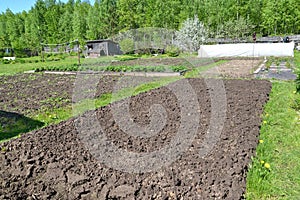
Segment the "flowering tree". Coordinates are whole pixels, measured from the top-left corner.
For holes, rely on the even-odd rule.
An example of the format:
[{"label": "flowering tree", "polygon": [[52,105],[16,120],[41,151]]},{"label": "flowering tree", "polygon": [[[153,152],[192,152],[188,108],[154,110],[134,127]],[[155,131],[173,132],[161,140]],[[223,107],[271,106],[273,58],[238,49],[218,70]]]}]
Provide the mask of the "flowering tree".
[{"label": "flowering tree", "polygon": [[183,22],[181,27],[179,31],[176,32],[176,42],[175,42],[178,47],[184,51],[187,51],[192,52],[197,51],[200,47],[200,45],[204,42],[208,35],[208,32],[203,23],[199,20],[197,15],[195,15],[194,18],[189,18]]}]

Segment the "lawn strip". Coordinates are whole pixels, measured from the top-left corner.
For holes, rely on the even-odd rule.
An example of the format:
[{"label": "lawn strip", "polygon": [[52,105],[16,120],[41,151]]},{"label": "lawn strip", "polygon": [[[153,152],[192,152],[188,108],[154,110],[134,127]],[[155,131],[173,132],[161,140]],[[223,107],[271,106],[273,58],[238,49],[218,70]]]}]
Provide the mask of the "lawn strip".
[{"label": "lawn strip", "polygon": [[[275,81],[274,80],[269,102],[265,106],[263,119],[261,127],[260,140],[257,150],[257,156],[253,160],[247,178],[247,187],[246,198],[250,200],[255,199],[298,199],[300,195],[300,164],[299,160],[300,150],[300,125],[299,104],[300,94],[296,94],[296,86],[294,82],[283,82]],[[299,67],[299,63],[295,60],[296,63]]]}]

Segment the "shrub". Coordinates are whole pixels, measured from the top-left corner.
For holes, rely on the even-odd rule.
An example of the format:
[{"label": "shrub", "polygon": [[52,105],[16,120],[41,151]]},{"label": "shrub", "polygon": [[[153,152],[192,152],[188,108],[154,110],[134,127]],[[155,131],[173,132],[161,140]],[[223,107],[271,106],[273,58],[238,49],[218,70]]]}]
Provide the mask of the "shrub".
[{"label": "shrub", "polygon": [[187,70],[187,67],[183,66],[171,66],[171,70],[175,72],[181,72]]},{"label": "shrub", "polygon": [[189,18],[184,21],[181,26],[180,30],[176,32],[176,42],[181,49],[185,51],[192,52],[197,51],[202,43],[203,43],[208,36],[209,31],[205,28],[204,23],[202,23],[199,19],[197,15],[195,15],[194,18]]},{"label": "shrub", "polygon": [[134,49],[134,43],[133,39],[126,38],[128,39],[122,39],[124,40],[120,41],[120,47],[122,51],[124,54],[128,54],[133,53]]},{"label": "shrub", "polygon": [[296,110],[300,111],[300,94],[296,94],[295,98],[292,103],[291,107]]},{"label": "shrub", "polygon": [[180,52],[180,49],[178,47],[171,45],[167,47],[166,50],[167,55],[171,57],[175,57],[179,56]]},{"label": "shrub", "polygon": [[27,62],[23,59],[19,59],[18,62],[22,64],[26,63]]},{"label": "shrub", "polygon": [[2,62],[4,64],[10,64],[12,62],[9,60],[3,59]]},{"label": "shrub", "polygon": [[297,73],[297,77],[295,81],[296,83],[296,90],[299,95],[300,93],[300,69],[298,69],[296,73]]}]

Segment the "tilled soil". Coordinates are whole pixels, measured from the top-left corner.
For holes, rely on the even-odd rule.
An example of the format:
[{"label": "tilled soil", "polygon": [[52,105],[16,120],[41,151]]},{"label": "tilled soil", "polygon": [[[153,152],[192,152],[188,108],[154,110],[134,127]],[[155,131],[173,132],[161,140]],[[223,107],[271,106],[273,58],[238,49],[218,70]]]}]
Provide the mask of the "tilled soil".
[{"label": "tilled soil", "polygon": [[116,61],[111,63],[111,65],[115,65],[117,66],[121,65],[130,66],[138,65],[143,66],[185,66],[193,68],[193,67],[197,67],[209,64],[213,62],[215,62],[218,60],[208,59],[200,59],[196,57],[189,57],[183,58],[185,57],[179,58],[180,57],[176,57],[172,58],[155,58],[137,59],[125,61]]},{"label": "tilled soil", "polygon": [[250,60],[244,59],[240,59],[242,60],[231,60],[214,68],[210,69],[202,73],[205,77],[217,77],[236,78],[253,78],[253,73],[259,66],[262,62],[262,60],[258,59],[248,59]]},{"label": "tilled soil", "polygon": [[71,76],[66,75],[62,76],[58,75],[36,74],[19,74],[12,76],[0,76],[0,91],[1,95],[0,100],[0,109],[5,111],[16,112],[20,114],[28,114],[28,112],[34,112],[40,110],[44,108],[60,107],[65,105],[70,104],[71,100],[72,86],[76,76],[69,75]]},{"label": "tilled soil", "polygon": [[[210,90],[203,79],[189,79],[190,84],[196,93],[199,104],[199,110],[197,110],[200,120],[196,135],[192,143],[172,163],[157,170],[138,173],[134,173],[127,170],[117,170],[114,161],[106,162],[96,155],[84,141],[85,136],[76,129],[80,123],[80,118],[75,118],[31,132],[9,142],[0,144],[0,199],[242,199],[246,184],[246,175],[251,158],[254,154],[258,141],[259,129],[263,107],[267,100],[271,87],[271,83],[264,80],[224,80],[227,103],[225,123],[221,134],[218,138],[217,143],[205,157],[200,156],[203,140],[208,131],[212,112]],[[123,152],[149,153],[157,151],[170,144],[178,129],[187,123],[180,123],[183,108],[179,103],[174,93],[165,86],[130,98],[130,112],[133,122],[142,126],[149,124],[152,119],[148,111],[151,105],[158,104],[164,107],[166,115],[165,124],[158,134],[151,137],[136,137],[122,131],[113,117],[112,105],[100,108],[94,112],[90,111],[82,116],[95,114],[101,127],[100,133],[103,133],[110,142],[109,145],[114,145]],[[184,79],[171,84],[179,87]],[[90,134],[90,140],[97,139],[97,135]],[[160,164],[165,165],[162,159]],[[137,162],[136,167],[140,167]]]},{"label": "tilled soil", "polygon": [[[49,74],[36,73],[32,74],[19,74],[12,76],[0,76],[0,109],[9,112],[14,112],[25,115],[50,109],[68,106],[72,106],[72,97],[74,88],[74,84],[76,80],[76,75],[65,75]],[[101,94],[111,93],[116,82],[119,80],[120,76],[102,76],[98,79],[97,90],[92,98],[97,97],[103,95]],[[151,78],[145,78],[144,76],[143,80],[151,81]],[[139,77],[132,77],[132,79],[139,79]]]}]

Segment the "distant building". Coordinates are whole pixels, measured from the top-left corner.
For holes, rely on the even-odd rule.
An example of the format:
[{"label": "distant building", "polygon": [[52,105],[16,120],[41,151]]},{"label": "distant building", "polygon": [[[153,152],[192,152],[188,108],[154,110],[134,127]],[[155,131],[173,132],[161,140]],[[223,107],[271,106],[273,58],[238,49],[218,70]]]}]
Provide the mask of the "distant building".
[{"label": "distant building", "polygon": [[77,44],[73,45],[68,44],[66,45],[59,44],[57,45],[50,45],[46,46],[48,45],[43,46],[43,51],[46,53],[65,53],[78,52],[78,46]]},{"label": "distant building", "polygon": [[118,43],[113,42],[112,40],[102,39],[100,40],[92,40],[86,41],[86,44],[84,52],[83,52],[86,57],[93,58],[103,56],[108,56],[119,55],[123,54]]}]

